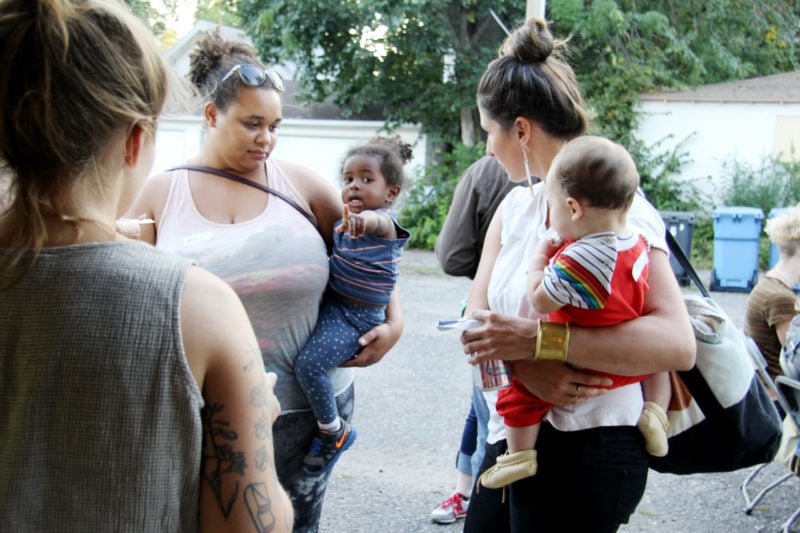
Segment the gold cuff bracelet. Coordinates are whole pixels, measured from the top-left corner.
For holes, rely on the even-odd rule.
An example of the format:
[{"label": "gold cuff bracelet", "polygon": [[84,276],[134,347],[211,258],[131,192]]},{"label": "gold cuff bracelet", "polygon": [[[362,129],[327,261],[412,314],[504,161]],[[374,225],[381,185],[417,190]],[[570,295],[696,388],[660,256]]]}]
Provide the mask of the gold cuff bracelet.
[{"label": "gold cuff bracelet", "polygon": [[538,330],[536,342],[536,350],[534,356],[534,360],[554,360],[564,362],[567,358],[567,352],[569,340],[569,324],[544,321],[540,320],[538,324]]}]

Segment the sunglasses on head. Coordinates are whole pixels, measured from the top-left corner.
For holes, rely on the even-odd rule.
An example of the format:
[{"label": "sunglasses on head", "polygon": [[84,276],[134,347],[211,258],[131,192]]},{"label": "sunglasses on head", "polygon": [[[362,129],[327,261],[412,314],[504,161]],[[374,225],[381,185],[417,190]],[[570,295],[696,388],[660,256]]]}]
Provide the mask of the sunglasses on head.
[{"label": "sunglasses on head", "polygon": [[255,64],[237,64],[222,78],[220,85],[236,73],[238,73],[240,79],[245,85],[253,87],[259,87],[269,80],[273,88],[281,93],[284,89],[283,81],[278,73],[272,70],[266,70]]}]

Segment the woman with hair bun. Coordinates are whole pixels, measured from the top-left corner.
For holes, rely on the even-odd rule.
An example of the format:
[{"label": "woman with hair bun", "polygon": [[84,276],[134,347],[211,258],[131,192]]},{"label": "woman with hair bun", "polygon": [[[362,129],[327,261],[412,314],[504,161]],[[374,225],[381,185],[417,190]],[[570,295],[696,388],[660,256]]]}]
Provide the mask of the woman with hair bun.
[{"label": "woman with hair bun", "polygon": [[[463,348],[472,363],[500,358],[508,363],[515,378],[537,396],[555,405],[542,422],[538,440],[538,471],[536,476],[522,479],[502,489],[481,488],[472,494],[465,525],[465,532],[502,531],[616,531],[633,513],[645,490],[649,460],[637,424],[642,408],[642,393],[638,383],[607,391],[610,380],[578,369],[584,367],[617,374],[632,375],[691,368],[694,362],[694,337],[677,282],[669,265],[664,224],[658,212],[640,195],[636,195],[627,218],[637,227],[651,244],[649,282],[642,316],[614,326],[586,328],[550,323],[536,313],[526,296],[527,271],[538,240],[553,237],[549,225],[544,181],[529,188],[513,188],[498,209],[488,231],[477,274],[470,292],[467,314],[484,325],[462,333]],[[588,117],[573,70],[563,59],[565,43],[553,37],[544,20],[532,19],[511,33],[501,48],[499,56],[489,64],[479,83],[477,97],[482,126],[487,133],[487,154],[497,158],[512,181],[523,182],[534,176],[545,178],[555,156],[566,143],[586,132]],[[496,391],[485,393],[491,416],[482,473],[507,449],[503,419],[495,412]]]},{"label": "woman with hair bun", "polygon": [[[141,238],[163,249],[191,259],[228,282],[241,298],[254,327],[265,367],[279,376],[275,391],[283,409],[274,426],[277,475],[291,496],[295,511],[294,532],[317,531],[329,472],[308,474],[302,464],[317,432],[317,421],[295,376],[295,360],[314,329],[329,276],[328,250],[332,243],[333,228],[342,211],[340,195],[328,181],[307,168],[274,158],[282,116],[281,95],[283,84],[277,73],[261,65],[253,48],[241,42],[223,40],[217,31],[205,34],[191,56],[189,79],[202,99],[206,130],[204,146],[183,168],[151,177],[127,215],[132,218],[143,216],[155,220],[155,224],[142,226]],[[399,338],[403,325],[399,301],[394,291],[386,311],[386,320],[359,337],[360,354],[329,373],[340,417],[349,421],[354,407],[354,371],[349,367],[370,365],[380,360]]]},{"label": "woman with hair bun", "polygon": [[115,222],[136,195],[152,166],[156,123],[167,96],[169,72],[149,31],[117,0],[0,0],[0,160],[10,185],[7,208],[0,217],[0,443],[0,531],[291,531],[292,504],[276,479],[271,426],[281,410],[273,392],[276,376],[264,371],[257,340],[242,303],[226,283],[189,262],[115,233]]}]

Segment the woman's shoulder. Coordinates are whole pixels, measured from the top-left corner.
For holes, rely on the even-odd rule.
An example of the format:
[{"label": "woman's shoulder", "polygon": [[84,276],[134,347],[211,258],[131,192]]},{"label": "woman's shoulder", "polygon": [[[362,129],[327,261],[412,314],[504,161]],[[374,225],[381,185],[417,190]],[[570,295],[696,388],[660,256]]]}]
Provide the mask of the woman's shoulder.
[{"label": "woman's shoulder", "polygon": [[304,165],[285,160],[273,159],[272,163],[280,169],[286,179],[290,181],[297,187],[307,186],[311,184],[322,182],[329,186],[331,186],[319,173]]},{"label": "woman's shoulder", "polygon": [[782,282],[777,279],[767,275],[763,275],[755,285],[748,296],[748,301],[753,300],[761,300],[760,304],[764,304],[768,300],[773,300],[782,296],[794,302],[796,298],[793,291]]},{"label": "woman's shoulder", "polygon": [[302,202],[309,206],[317,222],[317,226],[326,231],[333,227],[334,222],[341,216],[341,202],[340,195],[333,185],[316,172],[303,165],[282,160],[272,160],[272,164],[278,168],[288,189],[294,191]]},{"label": "woman's shoulder", "polygon": [[171,189],[174,172],[167,171],[150,176],[146,179],[133,203],[129,208],[126,214],[127,218],[140,218],[142,215],[160,220]]},{"label": "woman's shoulder", "polygon": [[309,204],[313,204],[315,199],[322,197],[328,197],[332,194],[337,194],[332,184],[318,173],[310,168],[303,165],[288,161],[275,159],[272,162],[280,171],[283,177]]},{"label": "woman's shoulder", "polygon": [[541,213],[546,203],[544,183],[540,181],[531,188],[527,186],[521,186],[515,187],[508,192],[500,205],[500,209],[502,209],[504,225],[523,218],[527,218],[537,213]]},{"label": "woman's shoulder", "polygon": [[504,212],[523,212],[531,207],[531,205],[541,202],[544,198],[544,192],[543,183],[536,183],[532,189],[526,186],[513,187],[504,197],[500,205]]},{"label": "woman's shoulder", "polygon": [[139,198],[154,201],[165,200],[169,193],[176,171],[164,171],[150,176],[146,179],[139,194]]}]

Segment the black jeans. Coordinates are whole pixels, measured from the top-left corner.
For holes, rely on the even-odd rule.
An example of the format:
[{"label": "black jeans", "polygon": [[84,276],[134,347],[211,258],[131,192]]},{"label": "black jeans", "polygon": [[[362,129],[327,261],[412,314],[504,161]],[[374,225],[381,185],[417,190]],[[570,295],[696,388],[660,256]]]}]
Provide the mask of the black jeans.
[{"label": "black jeans", "polygon": [[[523,479],[506,488],[506,502],[502,502],[503,490],[483,487],[473,491],[464,528],[464,533],[539,532],[614,532],[629,519],[643,496],[647,479],[649,459],[643,448],[643,439],[636,427],[605,427],[573,432],[560,432],[543,422],[537,444],[538,472],[534,477]],[[498,455],[506,451],[505,440],[494,444],[488,444],[481,472],[493,465]]]},{"label": "black jeans", "polygon": [[[328,477],[331,471],[321,475],[307,475],[302,468],[302,462],[309,449],[318,427],[316,419],[312,411],[304,411],[280,415],[273,426],[273,436],[275,451],[275,460],[279,480],[288,493],[292,501],[295,513],[294,533],[316,533],[318,529]],[[352,385],[336,398],[339,413],[342,418],[350,421],[354,407],[354,387]]]}]

